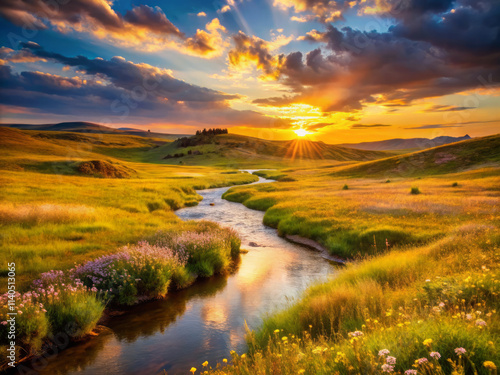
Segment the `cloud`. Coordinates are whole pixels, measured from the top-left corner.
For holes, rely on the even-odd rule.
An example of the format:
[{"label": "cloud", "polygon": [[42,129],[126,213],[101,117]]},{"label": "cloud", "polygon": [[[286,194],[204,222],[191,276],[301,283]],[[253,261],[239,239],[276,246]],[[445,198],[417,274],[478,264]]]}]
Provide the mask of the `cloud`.
[{"label": "cloud", "polygon": [[254,65],[264,73],[263,77],[267,77],[271,78],[275,71],[276,59],[271,53],[271,47],[270,43],[255,36],[249,36],[239,30],[239,33],[234,35],[233,36],[234,47],[228,52],[228,58],[230,67],[237,68],[246,68],[252,65]]},{"label": "cloud", "polygon": [[[293,9],[295,13],[309,12],[311,17],[316,18],[320,21],[325,23],[334,22],[340,19],[344,19],[342,15],[344,11],[350,8],[350,2],[341,0],[334,1],[326,0],[274,0],[274,6],[284,9],[284,10]],[[298,18],[294,20],[299,20],[303,18]],[[310,19],[310,17],[305,16],[305,17]]]},{"label": "cloud", "polygon": [[10,48],[4,47],[0,47],[0,61],[6,62],[19,63],[24,63],[42,61],[47,61],[44,59],[39,57],[32,54],[30,50],[26,49],[16,51]]},{"label": "cloud", "polygon": [[126,12],[124,19],[126,21],[132,25],[142,27],[150,30],[158,34],[173,35],[183,38],[184,34],[180,32],[178,28],[171,23],[163,12],[160,7],[157,6],[153,8],[146,5],[140,5]]},{"label": "cloud", "polygon": [[[238,99],[238,95],[226,93],[191,84],[175,78],[171,71],[142,63],[137,64],[118,56],[108,60],[100,58],[90,59],[82,56],[70,57],[48,51],[34,43],[26,43],[18,53],[75,68],[80,74],[74,77],[67,77],[35,71],[24,71],[18,74],[8,65],[0,65],[0,105],[9,109],[9,113],[20,110],[31,113],[38,119],[45,115],[62,116],[67,119],[107,122],[167,123],[198,127],[212,125],[258,127],[290,126],[290,121],[267,116],[255,111],[238,111],[230,107],[231,100]],[[2,47],[1,52],[11,54],[10,50]]]},{"label": "cloud", "polygon": [[428,124],[430,125],[426,125],[411,127],[407,127],[403,129],[427,129],[446,128],[451,128],[462,127],[462,125],[452,124],[453,125],[445,124]]},{"label": "cloud", "polygon": [[218,11],[221,13],[225,13],[231,10],[230,6],[229,5],[225,5]]},{"label": "cloud", "polygon": [[499,123],[500,125],[500,119],[495,120],[475,121],[470,121],[451,124],[435,124],[423,125],[411,127],[403,128],[406,129],[426,129],[443,128],[447,128],[462,127],[465,125],[483,124],[486,123]]},{"label": "cloud", "polygon": [[187,39],[185,43],[186,45],[195,55],[212,57],[221,55],[224,49],[228,45],[221,34],[227,30],[221,25],[219,20],[216,18],[206,24],[206,31],[204,30],[198,29],[195,36]]},{"label": "cloud", "polygon": [[458,111],[462,111],[471,109],[475,109],[476,107],[455,106],[449,105],[434,105],[429,108],[424,109],[424,112],[447,112],[452,111],[450,112]]},{"label": "cloud", "polygon": [[317,130],[333,125],[335,125],[335,123],[327,123],[323,122],[321,123],[317,123],[309,125],[306,126],[306,130],[313,131]]},{"label": "cloud", "polygon": [[215,20],[207,24],[207,30],[198,30],[194,36],[188,37],[175,26],[167,17],[159,6],[152,7],[145,5],[136,6],[129,10],[123,15],[114,11],[109,0],[73,0],[60,5],[55,3],[51,4],[44,0],[5,0],[0,3],[0,15],[18,26],[39,29],[52,28],[62,33],[75,32],[81,32],[89,34],[98,39],[128,47],[132,47],[150,51],[155,51],[167,48],[176,50],[183,53],[208,58],[219,56],[223,53],[224,43],[220,32],[225,30],[219,23],[215,28]]},{"label": "cloud", "polygon": [[[386,32],[363,31],[349,27],[338,28],[330,24],[325,26],[325,31],[312,30],[298,39],[315,43],[321,43],[321,47],[311,51],[305,55],[298,51],[281,55],[265,54],[263,59],[254,59],[267,78],[272,78],[284,85],[286,90],[295,93],[277,97],[256,99],[255,104],[284,106],[294,103],[302,103],[318,106],[325,112],[350,112],[359,110],[368,105],[382,105],[388,107],[409,106],[414,100],[442,96],[477,89],[488,88],[498,90],[500,79],[500,38],[500,25],[497,21],[500,17],[500,2],[492,0],[483,0],[475,2],[468,0],[421,1],[409,0],[401,4],[405,6],[398,11],[395,1],[381,0],[376,3],[391,10],[384,17],[390,17],[393,24]],[[316,6],[322,9],[334,2],[277,0],[282,5],[293,6],[296,11],[309,11]],[[358,3],[359,6],[376,5],[372,0]],[[464,105],[447,110],[464,110],[469,107]]]},{"label": "cloud", "polygon": [[292,21],[303,23],[311,21],[311,17],[305,16],[293,16],[289,19]]},{"label": "cloud", "polygon": [[205,17],[208,15],[204,12],[200,12],[196,14],[198,15],[196,16],[201,17]]},{"label": "cloud", "polygon": [[354,124],[349,128],[353,129],[357,129],[374,128],[386,127],[390,127],[393,125],[381,124]]}]

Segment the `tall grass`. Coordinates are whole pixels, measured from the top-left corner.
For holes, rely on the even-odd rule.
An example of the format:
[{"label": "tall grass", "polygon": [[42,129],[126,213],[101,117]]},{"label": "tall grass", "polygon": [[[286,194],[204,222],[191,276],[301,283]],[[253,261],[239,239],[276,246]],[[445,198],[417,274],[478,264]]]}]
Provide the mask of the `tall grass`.
[{"label": "tall grass", "polygon": [[266,318],[260,329],[248,334],[249,353],[243,356],[232,353],[233,364],[229,366],[214,365],[210,373],[225,374],[267,374],[271,373],[290,374],[379,374],[388,373],[409,374],[465,374],[494,374],[493,366],[500,364],[500,320],[496,312],[500,309],[500,237],[493,226],[469,225],[456,230],[447,237],[433,244],[401,250],[395,249],[386,254],[349,265],[331,281],[310,287],[299,301],[283,311]]},{"label": "tall grass", "polygon": [[[196,205],[201,199],[193,187],[206,188],[252,182],[258,178],[248,173],[222,174],[220,170],[210,168],[188,167],[184,168],[141,164],[141,178],[117,180],[27,172],[3,171],[0,177],[1,190],[0,221],[2,232],[0,239],[0,263],[6,264],[16,258],[18,264],[16,268],[18,288],[24,290],[40,273],[55,269],[70,269],[75,263],[81,263],[118,250],[121,246],[137,242],[161,229],[174,231],[187,226],[172,211],[181,207]],[[6,277],[6,270],[0,267],[0,277]],[[5,291],[6,283],[0,283],[0,292]],[[187,224],[192,230],[196,224]]]},{"label": "tall grass", "polygon": [[[425,194],[409,194],[414,179],[397,179],[388,184],[382,183],[386,179],[341,179],[326,175],[323,168],[313,169],[285,170],[287,174],[297,180],[286,184],[274,183],[230,188],[223,197],[229,200],[243,203],[247,207],[265,211],[264,224],[277,228],[281,235],[298,235],[316,240],[326,247],[333,254],[348,258],[370,255],[385,252],[389,248],[396,246],[422,245],[442,238],[455,228],[469,222],[490,222],[498,212],[498,199],[493,192],[498,181],[498,169],[481,170],[440,177],[424,178],[419,180],[419,191],[425,191]],[[458,190],[450,191],[451,178],[469,179],[470,183]],[[347,190],[332,189],[335,185],[348,186]],[[385,246],[386,240],[391,246]]]}]

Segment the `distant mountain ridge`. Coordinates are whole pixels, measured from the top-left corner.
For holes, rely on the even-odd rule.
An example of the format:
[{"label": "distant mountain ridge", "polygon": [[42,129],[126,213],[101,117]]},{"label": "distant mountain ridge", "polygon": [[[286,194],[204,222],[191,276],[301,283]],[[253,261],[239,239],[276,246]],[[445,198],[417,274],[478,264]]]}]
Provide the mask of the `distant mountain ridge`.
[{"label": "distant mountain ridge", "polygon": [[417,138],[403,139],[399,138],[373,142],[349,143],[337,144],[337,146],[352,148],[363,150],[380,151],[389,151],[415,149],[425,149],[471,139],[471,137],[467,134],[462,137],[441,136],[432,139],[426,138]]},{"label": "distant mountain ridge", "polygon": [[53,124],[43,124],[39,125],[25,124],[0,124],[0,126],[15,128],[23,130],[52,131],[65,131],[83,133],[123,134],[133,135],[151,138],[163,138],[173,140],[185,136],[184,134],[172,134],[151,132],[144,130],[133,128],[128,128],[124,127],[118,129],[90,122],[82,122],[64,122]]}]

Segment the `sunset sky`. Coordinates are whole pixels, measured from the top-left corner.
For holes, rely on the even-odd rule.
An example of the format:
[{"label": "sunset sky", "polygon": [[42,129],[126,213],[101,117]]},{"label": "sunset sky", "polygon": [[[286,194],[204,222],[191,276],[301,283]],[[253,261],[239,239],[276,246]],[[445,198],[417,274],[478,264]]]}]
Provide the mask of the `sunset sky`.
[{"label": "sunset sky", "polygon": [[151,1],[61,0],[1,0],[0,12],[0,121],[4,123],[49,123],[67,121],[91,121],[114,127],[132,127],[170,133],[188,134],[205,127],[229,127],[231,132],[271,139],[289,139],[295,135],[294,130],[305,129],[311,138],[331,143],[354,142],[398,138],[472,135],[479,136],[497,133],[500,125],[500,1],[496,0],[217,0]]}]

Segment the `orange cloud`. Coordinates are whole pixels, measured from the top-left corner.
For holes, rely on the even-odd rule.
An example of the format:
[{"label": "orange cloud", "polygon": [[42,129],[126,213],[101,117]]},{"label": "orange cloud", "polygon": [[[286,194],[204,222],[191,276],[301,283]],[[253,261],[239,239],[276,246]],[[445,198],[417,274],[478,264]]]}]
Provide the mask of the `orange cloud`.
[{"label": "orange cloud", "polygon": [[[134,7],[123,15],[118,13],[111,7],[112,2],[108,0],[73,0],[63,6],[50,6],[43,0],[5,0],[0,5],[0,15],[17,25],[39,29],[51,27],[62,33],[74,32],[87,33],[110,43],[117,43],[123,46],[138,48],[148,51],[155,51],[167,48],[176,50],[180,52],[207,58],[218,56],[224,52],[220,49],[224,44],[221,32],[225,30],[218,20],[208,23],[205,30],[198,30],[194,36],[188,37],[175,26],[166,16],[159,6],[153,7],[142,5]],[[202,11],[199,15],[206,15]]]},{"label": "orange cloud", "polygon": [[220,23],[219,19],[215,18],[206,25],[206,31],[198,29],[194,37],[186,39],[185,46],[189,49],[189,53],[192,54],[204,57],[213,57],[220,56],[228,45],[228,42],[224,39],[223,34],[227,31]]}]

